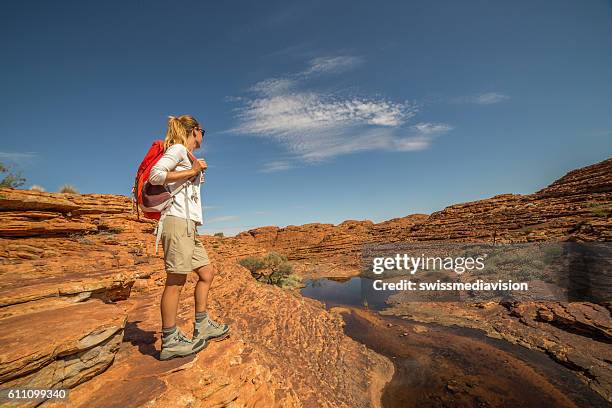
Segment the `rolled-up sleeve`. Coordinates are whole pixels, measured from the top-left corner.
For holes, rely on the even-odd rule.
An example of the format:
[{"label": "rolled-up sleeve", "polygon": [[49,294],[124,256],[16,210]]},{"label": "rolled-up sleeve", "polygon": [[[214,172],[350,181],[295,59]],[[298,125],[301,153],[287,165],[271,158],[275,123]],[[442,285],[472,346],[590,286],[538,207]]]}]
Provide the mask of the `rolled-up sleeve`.
[{"label": "rolled-up sleeve", "polygon": [[173,171],[182,158],[182,154],[181,148],[185,148],[181,145],[174,145],[168,148],[160,160],[152,167],[149,177],[149,182],[154,185],[164,185],[168,171]]}]

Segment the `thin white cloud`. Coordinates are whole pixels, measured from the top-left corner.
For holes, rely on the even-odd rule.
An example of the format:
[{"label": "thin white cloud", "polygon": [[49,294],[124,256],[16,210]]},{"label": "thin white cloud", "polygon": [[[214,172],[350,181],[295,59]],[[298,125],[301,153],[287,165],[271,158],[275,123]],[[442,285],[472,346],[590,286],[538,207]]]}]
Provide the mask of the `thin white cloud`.
[{"label": "thin white cloud", "polygon": [[240,133],[257,134],[268,134],[279,135],[298,132],[326,130],[336,127],[343,127],[360,124],[364,125],[399,126],[414,115],[417,110],[416,106],[406,103],[395,103],[383,100],[370,100],[357,98],[341,99],[312,92],[297,92],[267,96],[252,100],[245,106],[237,111],[241,124],[233,130]]},{"label": "thin white cloud", "polygon": [[598,137],[601,136],[605,136],[612,135],[612,129],[607,129],[609,130],[599,130],[594,132],[593,135],[594,136]]},{"label": "thin white cloud", "polygon": [[427,149],[436,137],[453,129],[448,125],[443,124],[421,123],[408,129],[382,128],[376,128],[361,130],[356,129],[353,135],[350,131],[348,135],[338,135],[332,138],[311,139],[308,151],[303,151],[302,159],[308,162],[320,162],[340,155],[372,150],[401,151],[417,151]]},{"label": "thin white cloud", "polygon": [[238,215],[224,215],[226,216],[221,216],[209,218],[205,219],[205,224],[217,223],[230,221],[237,220],[240,218]]},{"label": "thin white cloud", "polygon": [[309,68],[303,72],[304,75],[308,75],[318,73],[328,73],[345,71],[351,69],[364,62],[363,57],[351,56],[336,56],[332,57],[319,57],[311,60]]},{"label": "thin white cloud", "polygon": [[272,161],[264,164],[263,168],[260,171],[265,173],[272,172],[282,171],[290,169],[294,167],[290,162],[286,161]]},{"label": "thin white cloud", "polygon": [[268,96],[272,96],[286,93],[295,85],[295,81],[291,79],[287,78],[270,78],[259,82],[250,88],[250,91]]},{"label": "thin white cloud", "polygon": [[0,160],[10,161],[15,162],[32,159],[36,157],[37,157],[38,154],[34,152],[0,152]]},{"label": "thin white cloud", "polygon": [[447,132],[453,129],[451,126],[446,124],[424,123],[419,123],[411,127],[422,136],[439,135]]},{"label": "thin white cloud", "polygon": [[486,93],[476,96],[474,99],[474,103],[483,105],[494,104],[502,102],[510,98],[509,97],[509,96],[503,94],[497,93]]},{"label": "thin white cloud", "polygon": [[[382,97],[345,96],[336,94],[304,89],[305,85],[314,74],[333,73],[352,68],[363,62],[363,58],[341,56],[312,59],[307,69],[296,74],[266,79],[249,88],[253,96],[244,98],[235,112],[238,123],[230,132],[270,138],[285,146],[294,159],[310,163],[326,160],[341,155],[370,150],[407,151],[423,150],[429,147],[434,138],[451,130],[451,126],[443,123],[419,123],[409,127],[408,122],[420,111],[416,102],[392,101]],[[262,172],[282,171],[294,167],[291,160],[278,160],[263,165]]]},{"label": "thin white cloud", "polygon": [[270,211],[253,211],[253,214],[258,215],[270,215],[273,213]]},{"label": "thin white cloud", "polygon": [[488,105],[500,103],[510,99],[509,96],[501,93],[493,92],[484,93],[475,95],[460,97],[452,99],[452,102],[457,103],[473,104],[484,105]]}]

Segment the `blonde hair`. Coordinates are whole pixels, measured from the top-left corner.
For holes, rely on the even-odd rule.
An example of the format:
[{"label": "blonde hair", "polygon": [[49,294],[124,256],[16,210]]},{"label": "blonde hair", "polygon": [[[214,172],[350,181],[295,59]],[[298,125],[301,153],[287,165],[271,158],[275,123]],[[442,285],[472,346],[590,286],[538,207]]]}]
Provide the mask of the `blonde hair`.
[{"label": "blonde hair", "polygon": [[178,117],[172,116],[168,116],[168,127],[164,143],[164,150],[175,144],[182,144],[186,146],[188,136],[194,128],[200,127],[198,121],[190,115],[183,115]]}]

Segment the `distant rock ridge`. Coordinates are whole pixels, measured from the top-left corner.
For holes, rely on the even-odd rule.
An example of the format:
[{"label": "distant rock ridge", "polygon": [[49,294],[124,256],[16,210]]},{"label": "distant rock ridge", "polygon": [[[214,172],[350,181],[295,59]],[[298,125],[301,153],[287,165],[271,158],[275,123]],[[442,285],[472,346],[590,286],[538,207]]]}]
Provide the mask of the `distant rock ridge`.
[{"label": "distant rock ridge", "polygon": [[286,254],[290,260],[304,263],[304,271],[316,275],[319,266],[328,266],[335,263],[344,274],[353,275],[358,271],[362,244],[370,242],[405,242],[428,241],[504,243],[575,240],[588,241],[612,241],[612,230],[610,226],[610,216],[612,212],[612,158],[599,163],[572,171],[542,190],[529,195],[504,194],[481,200],[452,205],[430,215],[416,214],[377,223],[369,221],[346,221],[337,225],[312,223],[299,226],[257,228],[238,234],[235,238],[237,245],[255,245]]}]

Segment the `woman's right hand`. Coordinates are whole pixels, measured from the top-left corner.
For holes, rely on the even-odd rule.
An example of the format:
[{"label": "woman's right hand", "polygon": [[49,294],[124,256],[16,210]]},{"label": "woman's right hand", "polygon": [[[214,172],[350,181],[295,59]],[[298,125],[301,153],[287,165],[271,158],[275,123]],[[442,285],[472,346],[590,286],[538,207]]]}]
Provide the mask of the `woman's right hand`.
[{"label": "woman's right hand", "polygon": [[192,164],[192,170],[194,175],[196,175],[207,168],[207,164],[205,160],[203,159],[196,159]]}]

